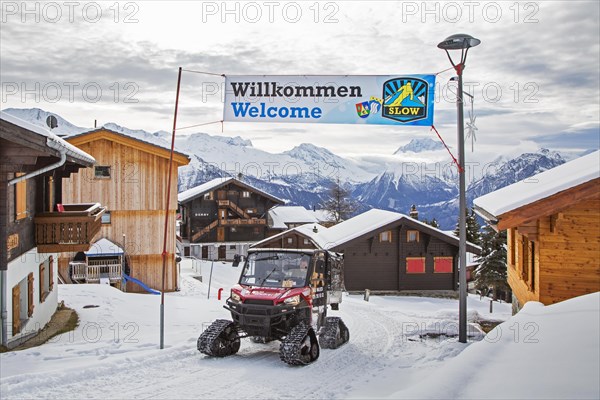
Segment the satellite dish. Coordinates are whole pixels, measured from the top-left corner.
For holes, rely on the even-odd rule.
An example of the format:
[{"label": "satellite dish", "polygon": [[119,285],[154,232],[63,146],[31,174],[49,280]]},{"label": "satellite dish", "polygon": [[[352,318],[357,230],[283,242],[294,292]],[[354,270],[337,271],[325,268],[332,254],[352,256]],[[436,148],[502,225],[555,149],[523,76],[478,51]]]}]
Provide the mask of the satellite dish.
[{"label": "satellite dish", "polygon": [[51,129],[58,127],[58,122],[56,116],[53,115],[49,115],[46,120],[46,122],[47,126]]}]

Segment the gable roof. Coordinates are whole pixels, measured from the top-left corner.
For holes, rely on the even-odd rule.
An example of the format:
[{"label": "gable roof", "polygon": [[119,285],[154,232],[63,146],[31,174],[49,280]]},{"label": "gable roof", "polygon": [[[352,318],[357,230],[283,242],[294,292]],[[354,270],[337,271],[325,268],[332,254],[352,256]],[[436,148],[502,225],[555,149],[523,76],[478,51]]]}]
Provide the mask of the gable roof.
[{"label": "gable roof", "polygon": [[487,220],[492,219],[509,212],[591,181],[600,177],[600,150],[589,154],[538,174],[480,197],[474,200],[475,211]]},{"label": "gable roof", "polygon": [[179,193],[178,198],[178,203],[185,203],[230,183],[233,183],[241,187],[257,193],[279,204],[283,204],[284,201],[261,190],[255,187],[231,177],[225,178],[217,178],[202,184]]},{"label": "gable roof", "polygon": [[124,250],[119,246],[113,242],[105,238],[101,238],[101,239],[92,244],[90,249],[84,252],[86,256],[90,257],[113,256],[118,256],[124,254]]},{"label": "gable roof", "polygon": [[[64,137],[68,142],[77,145],[103,139],[109,140],[127,146],[168,159],[170,158],[170,145],[159,139],[153,140],[149,138],[142,139],[136,136],[125,134],[127,133],[119,132],[103,127],[71,135]],[[186,154],[175,150],[173,160],[180,165],[187,165],[190,161],[190,157]]]},{"label": "gable roof", "polygon": [[272,226],[269,228],[278,229],[286,229],[288,228],[287,224],[311,223],[318,222],[316,215],[302,206],[281,206],[272,208],[267,212],[272,222]]},{"label": "gable roof", "polygon": [[[94,165],[96,161],[92,156],[64,140],[49,130],[26,121],[4,112],[0,112],[0,119],[5,121],[13,125],[17,126],[45,139],[46,146],[53,150],[64,151],[67,153],[67,159],[72,162],[85,166],[89,166]],[[10,138],[5,139],[10,140]]]},{"label": "gable roof", "polygon": [[[256,243],[254,247],[292,232],[296,232],[312,240],[319,248],[327,250],[334,250],[352,241],[367,235],[371,235],[375,231],[395,223],[402,223],[422,232],[426,233],[438,238],[443,241],[458,246],[459,244],[459,238],[455,236],[416,220],[406,215],[394,212],[378,209],[373,209],[342,222],[329,228],[313,223],[307,224],[285,231]],[[474,253],[479,253],[482,249],[475,244],[467,242],[467,251]],[[317,232],[313,232],[315,227],[317,227]]]}]

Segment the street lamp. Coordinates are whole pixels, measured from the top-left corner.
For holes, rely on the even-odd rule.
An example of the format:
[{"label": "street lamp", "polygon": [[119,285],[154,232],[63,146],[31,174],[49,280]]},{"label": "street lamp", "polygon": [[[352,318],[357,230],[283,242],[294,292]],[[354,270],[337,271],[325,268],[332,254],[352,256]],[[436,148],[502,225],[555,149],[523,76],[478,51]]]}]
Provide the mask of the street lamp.
[{"label": "street lamp", "polygon": [[[462,77],[469,48],[479,45],[481,41],[467,34],[456,34],[450,36],[438,44],[438,48],[445,50],[450,62],[455,69],[458,76],[457,105],[457,125],[459,160],[459,342],[463,343],[467,343],[467,306],[466,259],[466,202],[465,169],[464,123],[463,106],[463,84]],[[448,50],[461,50],[461,58],[458,64],[453,61]]]}]

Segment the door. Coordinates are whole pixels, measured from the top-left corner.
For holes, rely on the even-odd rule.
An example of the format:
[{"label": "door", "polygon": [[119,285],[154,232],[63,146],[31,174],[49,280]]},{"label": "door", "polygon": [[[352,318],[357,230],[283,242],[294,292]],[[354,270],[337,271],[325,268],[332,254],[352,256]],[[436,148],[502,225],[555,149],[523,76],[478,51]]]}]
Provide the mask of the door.
[{"label": "door", "polygon": [[217,228],[217,241],[220,242],[224,242],[225,240],[225,229],[224,227],[221,227]]},{"label": "door", "polygon": [[20,285],[13,286],[12,293],[12,317],[13,321],[12,328],[12,332],[13,336],[19,333],[21,328],[20,315]]},{"label": "door", "polygon": [[204,246],[202,247],[201,258],[204,259],[208,260],[208,246]]},{"label": "door", "polygon": [[221,260],[225,260],[226,258],[226,246],[224,245],[220,245],[218,249],[218,259]]}]

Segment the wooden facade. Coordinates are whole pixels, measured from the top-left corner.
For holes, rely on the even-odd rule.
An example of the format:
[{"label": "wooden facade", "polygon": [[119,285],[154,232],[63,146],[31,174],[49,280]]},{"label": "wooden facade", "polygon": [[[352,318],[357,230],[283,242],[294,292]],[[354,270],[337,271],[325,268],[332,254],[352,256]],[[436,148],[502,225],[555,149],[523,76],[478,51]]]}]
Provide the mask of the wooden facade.
[{"label": "wooden facade", "polygon": [[[506,219],[501,215],[497,227],[501,230],[508,229],[508,281],[518,304],[514,304],[517,311],[528,301],[533,300],[548,305],[581,295],[600,291],[600,180],[596,179],[573,188],[556,196],[552,196],[522,209],[511,212]],[[589,192],[589,196],[581,199],[579,194]],[[543,210],[543,216],[539,215],[537,210]],[[533,215],[530,220],[526,215]]]},{"label": "wooden facade", "polygon": [[191,189],[179,195],[182,219],[181,232],[182,238],[191,243],[220,243],[253,242],[259,241],[265,238],[267,234],[267,213],[270,208],[278,204],[282,204],[282,201],[245,183],[233,178],[225,178],[215,180],[200,186],[200,190]]},{"label": "wooden facade", "polygon": [[507,230],[507,263],[508,281],[513,293],[513,311],[518,312],[527,301],[538,301],[546,305],[552,304],[578,296],[600,291],[600,152],[597,151],[536,175],[528,179],[503,188],[474,200],[475,211],[486,219],[491,226],[500,231]]},{"label": "wooden facade", "polygon": [[[95,199],[107,207],[107,212],[102,225],[100,236],[120,245],[124,249],[130,275],[154,289],[162,290],[163,242],[170,149],[102,128],[70,137],[66,140],[90,154],[96,159],[96,166],[64,182],[63,193],[64,201],[83,202]],[[177,167],[190,163],[187,156],[176,152],[173,159],[173,166],[171,178],[171,194],[169,202],[169,225],[167,235],[167,268],[165,290],[170,291],[176,290],[177,280],[177,270],[175,264],[175,224],[177,201],[177,184],[178,180]],[[61,271],[65,271],[74,254],[67,257],[62,257],[60,265]],[[126,290],[137,292],[144,290],[129,282]]]},{"label": "wooden facade", "polygon": [[[320,248],[344,254],[344,272],[346,289],[352,291],[361,291],[367,289],[374,291],[443,290],[456,290],[458,279],[458,239],[401,214],[395,214],[399,216],[392,222],[378,227],[378,220],[371,221],[374,228],[356,237],[345,228],[353,226],[352,219],[330,228],[312,224],[290,230],[262,241],[255,246],[263,248]],[[352,238],[348,240],[336,240],[332,234],[334,230]],[[479,247],[468,244],[467,252],[479,253]]]}]

